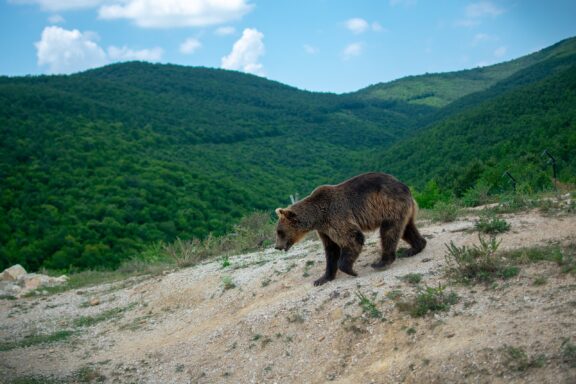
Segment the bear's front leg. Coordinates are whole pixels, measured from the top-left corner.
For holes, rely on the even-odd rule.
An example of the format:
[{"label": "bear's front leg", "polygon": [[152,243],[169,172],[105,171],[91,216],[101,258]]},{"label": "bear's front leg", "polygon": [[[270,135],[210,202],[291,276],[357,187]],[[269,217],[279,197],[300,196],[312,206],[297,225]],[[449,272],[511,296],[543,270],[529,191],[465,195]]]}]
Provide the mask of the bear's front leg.
[{"label": "bear's front leg", "polygon": [[325,251],[326,263],[326,270],[324,275],[318,279],[314,281],[314,286],[319,286],[324,284],[334,279],[336,275],[338,268],[338,261],[341,254],[341,250],[339,246],[326,235],[319,232],[319,236],[323,243]]}]

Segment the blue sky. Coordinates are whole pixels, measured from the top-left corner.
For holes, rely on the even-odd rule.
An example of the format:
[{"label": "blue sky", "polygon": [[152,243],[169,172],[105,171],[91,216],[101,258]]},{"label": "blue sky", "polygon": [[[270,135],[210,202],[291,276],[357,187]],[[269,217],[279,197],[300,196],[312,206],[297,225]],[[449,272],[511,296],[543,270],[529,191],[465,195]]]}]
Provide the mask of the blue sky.
[{"label": "blue sky", "polygon": [[389,81],[406,76],[471,68],[514,59],[576,35],[576,0],[491,0],[487,1],[439,0],[49,0],[0,0],[0,75],[71,73],[114,62],[135,60],[230,69],[252,73],[303,89],[336,92],[354,91],[375,83]]}]

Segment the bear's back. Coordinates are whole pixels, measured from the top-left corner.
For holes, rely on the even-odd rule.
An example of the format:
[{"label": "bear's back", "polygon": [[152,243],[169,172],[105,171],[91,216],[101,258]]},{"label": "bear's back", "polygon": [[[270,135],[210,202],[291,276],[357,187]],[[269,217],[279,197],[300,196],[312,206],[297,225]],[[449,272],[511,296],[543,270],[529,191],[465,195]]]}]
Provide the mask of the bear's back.
[{"label": "bear's back", "polygon": [[359,175],[343,182],[334,187],[346,195],[357,196],[368,195],[374,193],[383,193],[387,195],[401,197],[399,198],[412,197],[408,187],[389,174],[372,172]]}]

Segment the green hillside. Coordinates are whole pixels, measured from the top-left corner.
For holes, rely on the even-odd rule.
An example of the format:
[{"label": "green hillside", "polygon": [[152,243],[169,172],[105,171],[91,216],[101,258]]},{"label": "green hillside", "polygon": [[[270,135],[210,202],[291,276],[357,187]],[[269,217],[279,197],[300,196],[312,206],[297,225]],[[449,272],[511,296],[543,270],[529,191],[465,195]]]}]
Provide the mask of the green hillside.
[{"label": "green hillside", "polygon": [[436,116],[436,122],[420,131],[413,137],[399,142],[380,155],[378,164],[421,189],[428,180],[435,179],[445,190],[454,192],[458,197],[479,184],[493,192],[510,189],[509,180],[501,176],[508,170],[526,190],[552,188],[552,171],[548,156],[543,155],[544,149],[554,155],[557,161],[560,181],[576,183],[576,161],[574,154],[576,147],[576,54],[554,57],[525,69],[482,92],[463,98],[439,113],[440,117]]},{"label": "green hillside", "polygon": [[[344,95],[307,92],[251,75],[224,70],[133,62],[113,65],[68,76],[0,77],[0,269],[18,262],[29,268],[114,268],[153,242],[220,234],[230,230],[242,216],[257,208],[271,212],[275,207],[289,203],[289,194],[305,195],[321,183],[335,183],[358,173],[375,170],[394,173],[418,188],[435,178],[446,191],[461,194],[480,180],[495,190],[502,187],[500,175],[508,167],[531,188],[547,188],[550,180],[543,175],[541,152],[546,147],[560,159],[562,180],[574,181],[574,127],[574,59],[576,40],[572,39],[521,59],[491,67],[448,74],[414,77]],[[440,101],[412,96],[431,88]],[[379,89],[394,89],[393,93],[373,93]]]},{"label": "green hillside", "polygon": [[222,70],[139,63],[113,65],[71,76],[47,76],[16,78],[0,78],[0,124],[3,139],[0,145],[0,178],[3,182],[0,197],[0,267],[19,262],[32,269],[42,266],[53,268],[115,266],[150,242],[205,236],[211,232],[218,234],[229,230],[239,218],[254,209],[269,210],[287,202],[290,194],[308,192],[319,183],[332,182],[362,171],[362,151],[376,146],[384,147],[407,135],[412,117],[424,113],[427,109],[393,103],[392,107],[362,103],[345,96],[306,92],[254,76]]},{"label": "green hillside", "polygon": [[387,83],[381,83],[359,90],[356,95],[362,98],[384,100],[397,100],[415,104],[441,108],[467,95],[485,90],[520,71],[536,64],[552,59],[572,54],[576,51],[576,38],[565,40],[547,48],[516,60],[490,66],[455,72],[411,76]]}]

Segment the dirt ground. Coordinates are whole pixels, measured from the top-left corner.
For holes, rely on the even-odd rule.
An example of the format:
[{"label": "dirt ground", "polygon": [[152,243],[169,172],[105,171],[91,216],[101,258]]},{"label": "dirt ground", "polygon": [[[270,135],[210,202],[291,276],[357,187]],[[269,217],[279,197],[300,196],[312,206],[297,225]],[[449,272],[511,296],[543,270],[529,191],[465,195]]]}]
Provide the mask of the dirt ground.
[{"label": "dirt ground", "polygon": [[[320,242],[313,240],[296,245],[289,253],[272,250],[231,257],[230,266],[223,268],[221,259],[154,277],[142,277],[58,294],[0,301],[0,342],[23,340],[31,335],[52,335],[65,330],[72,334],[62,340],[0,350],[0,382],[45,382],[167,383],[411,383],[576,383],[575,350],[566,349],[576,343],[576,280],[573,274],[563,273],[557,263],[547,262],[522,265],[517,276],[490,284],[460,285],[449,282],[445,275],[446,244],[453,242],[458,246],[478,243],[478,233],[473,231],[475,217],[469,216],[447,224],[420,223],[419,228],[428,241],[427,249],[415,257],[398,259],[387,271],[375,271],[368,265],[379,256],[378,237],[371,235],[356,265],[357,279],[340,273],[334,281],[317,288],[311,283],[324,272],[324,256]],[[533,211],[502,216],[512,227],[502,237],[501,249],[576,241],[576,215],[545,216]],[[440,282],[460,298],[449,310],[415,318],[399,310],[396,302],[413,297],[423,287],[437,287]],[[359,295],[369,298],[379,314],[372,317],[359,303]],[[415,285],[400,278],[410,273],[422,274],[422,281]],[[96,298],[99,305],[89,305]]]}]

